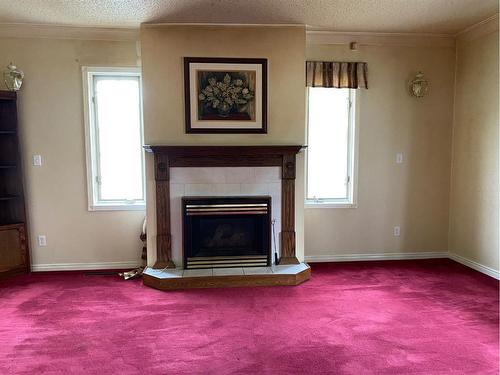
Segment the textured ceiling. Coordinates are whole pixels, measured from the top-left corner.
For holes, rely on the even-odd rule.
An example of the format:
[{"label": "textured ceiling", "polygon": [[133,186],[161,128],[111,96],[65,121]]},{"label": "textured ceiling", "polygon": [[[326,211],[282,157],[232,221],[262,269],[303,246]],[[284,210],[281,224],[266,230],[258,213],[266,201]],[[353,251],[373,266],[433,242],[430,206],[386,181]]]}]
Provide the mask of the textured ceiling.
[{"label": "textured ceiling", "polygon": [[92,26],[136,27],[143,22],[187,22],[220,23],[293,23],[306,24],[314,28],[321,28],[338,31],[407,32],[440,33],[453,34],[493,15],[498,12],[498,0],[14,0],[0,0],[0,22],[9,23],[27,23]]}]

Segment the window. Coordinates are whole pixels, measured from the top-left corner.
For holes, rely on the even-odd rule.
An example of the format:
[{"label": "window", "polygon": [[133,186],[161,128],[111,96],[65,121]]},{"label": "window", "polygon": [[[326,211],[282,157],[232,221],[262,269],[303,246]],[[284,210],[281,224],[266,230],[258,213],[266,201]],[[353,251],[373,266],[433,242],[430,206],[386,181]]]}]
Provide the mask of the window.
[{"label": "window", "polygon": [[145,208],[144,154],[142,147],[143,141],[141,83],[140,70],[133,68],[83,68],[87,157],[87,167],[89,210],[129,210]]},{"label": "window", "polygon": [[308,134],[307,169],[306,206],[327,207],[355,207],[355,202],[355,137],[355,90],[351,89],[325,88],[308,88]]}]

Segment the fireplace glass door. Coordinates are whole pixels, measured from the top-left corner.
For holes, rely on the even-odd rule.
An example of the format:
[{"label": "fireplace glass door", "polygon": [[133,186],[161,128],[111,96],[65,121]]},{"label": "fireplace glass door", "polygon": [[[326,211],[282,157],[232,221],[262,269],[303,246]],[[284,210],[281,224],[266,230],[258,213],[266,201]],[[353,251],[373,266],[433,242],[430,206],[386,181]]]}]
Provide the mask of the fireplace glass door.
[{"label": "fireplace glass door", "polygon": [[187,197],[183,199],[184,231],[184,268],[202,268],[256,266],[265,266],[270,264],[270,247],[271,239],[270,232],[271,214],[270,210],[271,204],[271,197],[191,198]]}]

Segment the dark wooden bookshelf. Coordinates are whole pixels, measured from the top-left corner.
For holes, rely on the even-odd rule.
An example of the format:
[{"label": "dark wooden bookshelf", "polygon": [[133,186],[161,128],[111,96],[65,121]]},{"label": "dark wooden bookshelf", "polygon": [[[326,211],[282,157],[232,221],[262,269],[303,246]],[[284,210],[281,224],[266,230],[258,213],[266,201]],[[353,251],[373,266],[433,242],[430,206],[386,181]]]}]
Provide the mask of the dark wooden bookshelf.
[{"label": "dark wooden bookshelf", "polygon": [[13,274],[30,272],[30,261],[27,238],[26,215],[19,141],[18,137],[17,108],[17,97],[16,92],[0,91],[0,279]]}]

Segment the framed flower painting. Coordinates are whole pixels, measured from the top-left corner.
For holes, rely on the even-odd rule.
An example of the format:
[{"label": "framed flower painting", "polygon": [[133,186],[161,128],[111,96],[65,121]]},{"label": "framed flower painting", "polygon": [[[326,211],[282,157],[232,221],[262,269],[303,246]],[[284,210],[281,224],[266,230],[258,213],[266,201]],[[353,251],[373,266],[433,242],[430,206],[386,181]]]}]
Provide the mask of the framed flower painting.
[{"label": "framed flower painting", "polygon": [[206,58],[184,57],[185,116],[186,133],[267,133],[267,59],[241,58]]}]

